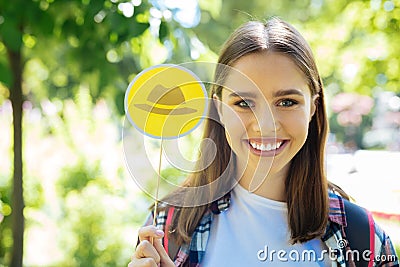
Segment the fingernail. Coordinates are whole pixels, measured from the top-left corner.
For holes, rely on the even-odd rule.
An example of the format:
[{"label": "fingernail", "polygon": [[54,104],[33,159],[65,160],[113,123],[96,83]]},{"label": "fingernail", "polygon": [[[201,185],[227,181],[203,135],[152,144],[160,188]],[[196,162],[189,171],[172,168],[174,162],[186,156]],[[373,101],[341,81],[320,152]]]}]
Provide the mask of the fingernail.
[{"label": "fingernail", "polygon": [[162,236],[164,235],[164,232],[161,230],[156,230],[156,235],[161,237]]}]

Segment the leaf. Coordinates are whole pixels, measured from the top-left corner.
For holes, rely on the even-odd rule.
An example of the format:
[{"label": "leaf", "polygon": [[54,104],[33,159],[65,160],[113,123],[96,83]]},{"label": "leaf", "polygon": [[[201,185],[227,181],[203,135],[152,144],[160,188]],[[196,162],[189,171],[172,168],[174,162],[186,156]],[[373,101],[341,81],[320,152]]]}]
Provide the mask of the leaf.
[{"label": "leaf", "polygon": [[53,19],[47,12],[43,12],[40,14],[40,18],[38,24],[40,27],[40,32],[45,35],[50,35],[53,33],[54,23]]},{"label": "leaf", "polygon": [[115,98],[115,102],[117,110],[120,115],[124,115],[125,113],[124,102],[125,92],[121,91],[118,91],[116,94]]},{"label": "leaf", "polygon": [[65,20],[62,26],[62,32],[65,36],[72,35],[76,35],[80,33],[79,31],[79,27],[76,24],[72,19],[69,19]]},{"label": "leaf", "polygon": [[126,33],[128,25],[126,18],[123,17],[123,16],[116,12],[113,12],[106,16],[105,22],[108,21],[110,22],[110,27],[112,31],[117,33],[120,35]]},{"label": "leaf", "polygon": [[10,17],[5,17],[1,28],[0,29],[0,34],[6,47],[15,52],[19,51],[21,49],[22,43],[22,33],[18,28],[18,26],[15,20]]},{"label": "leaf", "polygon": [[145,30],[149,28],[150,24],[148,23],[136,23],[132,25],[130,33],[132,37],[137,37],[143,34]]},{"label": "leaf", "polygon": [[169,33],[169,31],[167,23],[164,21],[162,21],[160,25],[159,32],[159,39],[162,44],[167,37]]},{"label": "leaf", "polygon": [[40,8],[38,4],[34,2],[27,1],[26,5],[27,5],[24,9],[24,24],[30,27],[28,28],[36,31],[38,35],[43,35],[47,36],[53,34],[54,22],[55,17],[50,14],[48,10],[44,11]]},{"label": "leaf", "polygon": [[8,66],[2,62],[0,62],[0,82],[1,82],[7,86],[9,89],[12,85],[13,79],[12,77],[12,74]]}]

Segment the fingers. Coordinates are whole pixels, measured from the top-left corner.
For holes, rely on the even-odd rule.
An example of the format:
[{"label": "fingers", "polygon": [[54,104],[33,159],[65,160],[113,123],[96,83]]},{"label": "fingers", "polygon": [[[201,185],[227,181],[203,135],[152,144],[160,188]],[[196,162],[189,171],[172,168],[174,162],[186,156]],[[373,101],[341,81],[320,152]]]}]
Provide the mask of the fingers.
[{"label": "fingers", "polygon": [[[160,256],[158,252],[155,248],[149,241],[145,240],[144,240],[142,241],[141,241],[136,250],[136,254],[135,252],[137,258],[153,258],[156,263],[159,263],[160,261]],[[159,240],[155,240],[156,243],[158,243],[161,241]]]},{"label": "fingers", "polygon": [[150,226],[146,226],[139,229],[139,233],[138,233],[140,242],[141,241],[146,240],[151,241],[151,239],[159,239],[163,237],[164,236],[164,232],[158,229],[154,226],[152,225],[148,225]]},{"label": "fingers", "polygon": [[155,267],[159,266],[166,267],[174,267],[175,265],[169,257],[162,244],[161,240],[164,235],[163,231],[158,229],[154,226],[150,225],[151,226],[146,226],[139,229],[139,238],[140,242],[136,249],[136,250],[131,259],[131,261],[128,265],[128,267]]},{"label": "fingers", "polygon": [[142,258],[144,259],[140,259],[132,260],[128,265],[128,267],[160,267],[160,264],[156,264],[152,259],[146,258]]},{"label": "fingers", "polygon": [[160,257],[160,262],[162,267],[164,267],[175,266],[173,262],[170,258],[162,244],[160,239],[155,239],[154,242],[153,246],[154,246]]},{"label": "fingers", "polygon": [[140,243],[137,247],[135,252],[131,258],[131,262],[128,265],[128,267],[155,267],[160,266],[160,257],[157,251],[153,245],[148,240],[144,240],[140,242]]}]

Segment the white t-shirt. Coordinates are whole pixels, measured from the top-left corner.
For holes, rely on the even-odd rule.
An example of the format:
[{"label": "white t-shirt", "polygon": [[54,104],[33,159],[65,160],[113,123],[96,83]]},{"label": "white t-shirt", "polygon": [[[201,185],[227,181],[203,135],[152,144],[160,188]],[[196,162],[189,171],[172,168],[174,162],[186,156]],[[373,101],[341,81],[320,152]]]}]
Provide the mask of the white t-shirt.
[{"label": "white t-shirt", "polygon": [[[286,203],[268,199],[249,192],[238,184],[231,192],[231,204],[228,210],[214,217],[211,227],[210,236],[204,258],[201,264],[202,267],[227,266],[233,267],[254,266],[263,266],[267,265],[272,266],[330,266],[329,256],[325,244],[319,239],[314,239],[302,244],[291,245],[289,242],[290,237],[287,219],[287,208]],[[326,249],[326,253],[321,252]]]}]

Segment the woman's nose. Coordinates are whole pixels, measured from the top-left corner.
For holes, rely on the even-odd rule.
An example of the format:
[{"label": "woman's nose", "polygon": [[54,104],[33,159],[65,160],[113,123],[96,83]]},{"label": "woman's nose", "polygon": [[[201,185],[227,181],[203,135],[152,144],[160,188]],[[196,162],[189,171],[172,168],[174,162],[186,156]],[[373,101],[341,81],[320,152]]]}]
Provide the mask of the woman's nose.
[{"label": "woman's nose", "polygon": [[254,114],[253,118],[252,127],[253,131],[261,133],[260,135],[262,136],[266,136],[277,131],[277,128],[279,124],[277,123],[277,119],[270,108],[264,108],[261,112],[257,112],[257,111],[252,114]]}]

